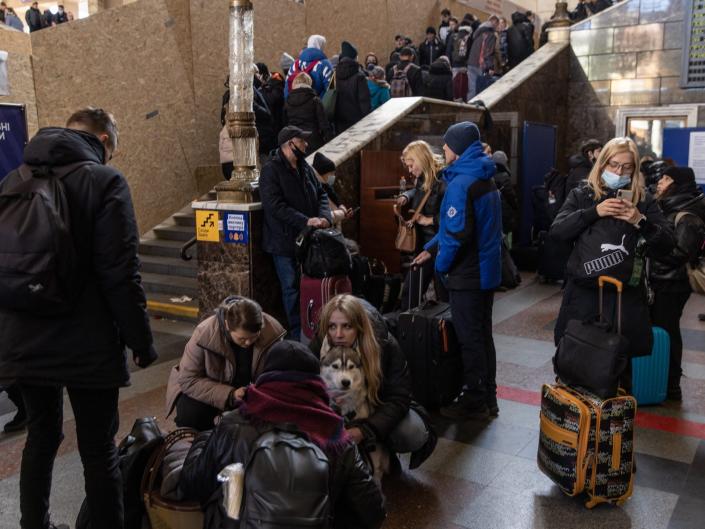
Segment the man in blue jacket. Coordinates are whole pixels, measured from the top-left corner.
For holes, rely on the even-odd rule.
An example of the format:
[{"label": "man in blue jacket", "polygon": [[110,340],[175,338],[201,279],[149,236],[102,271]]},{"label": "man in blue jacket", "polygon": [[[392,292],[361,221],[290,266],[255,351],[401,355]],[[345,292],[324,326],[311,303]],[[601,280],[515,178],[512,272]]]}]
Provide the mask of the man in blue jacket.
[{"label": "man in blue jacket", "polygon": [[305,140],[312,134],[292,125],[282,129],[278,136],[278,148],[270,161],[263,166],[259,180],[259,189],[264,214],[263,247],[264,251],[272,255],[281,286],[283,302],[289,325],[289,335],[291,339],[298,340],[300,336],[299,288],[299,274],[295,256],[295,241],[299,233],[307,226],[318,228],[330,227],[332,220],[327,195],[312,168],[304,159],[308,144]]},{"label": "man in blue jacket", "polygon": [[464,371],[462,393],[448,406],[441,408],[441,415],[453,419],[481,419],[498,414],[496,395],[496,356],[492,334],[492,311],[494,291],[501,283],[501,243],[502,239],[501,198],[494,181],[495,164],[483,151],[478,126],[471,122],[453,124],[445,133],[443,150],[448,164],[443,174],[447,189],[441,205],[439,231],[414,261],[413,265],[419,265],[436,253],[435,267],[449,290],[454,325],[461,347]]},{"label": "man in blue jacket", "polygon": [[298,58],[289,70],[287,74],[285,85],[285,99],[288,95],[292,88],[291,84],[293,80],[299,73],[304,72],[311,76],[313,82],[312,87],[321,99],[324,95],[330,83],[334,71],[335,70],[323,51],[326,43],[325,37],[318,35],[311,35],[308,40],[306,48],[302,50]]}]

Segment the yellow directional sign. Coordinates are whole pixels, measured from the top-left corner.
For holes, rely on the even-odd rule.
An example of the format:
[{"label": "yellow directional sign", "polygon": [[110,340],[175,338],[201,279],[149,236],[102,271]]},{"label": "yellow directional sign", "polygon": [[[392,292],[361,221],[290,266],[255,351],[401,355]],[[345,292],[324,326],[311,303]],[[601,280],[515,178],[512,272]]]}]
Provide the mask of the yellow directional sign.
[{"label": "yellow directional sign", "polygon": [[219,218],[218,211],[206,210],[196,210],[196,236],[198,241],[219,242]]}]

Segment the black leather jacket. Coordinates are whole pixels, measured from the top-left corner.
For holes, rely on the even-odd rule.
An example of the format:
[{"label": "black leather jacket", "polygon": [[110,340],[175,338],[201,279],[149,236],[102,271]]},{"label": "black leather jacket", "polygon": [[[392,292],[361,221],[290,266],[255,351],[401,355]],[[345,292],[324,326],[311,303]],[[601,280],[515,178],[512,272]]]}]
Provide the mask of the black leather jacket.
[{"label": "black leather jacket", "polygon": [[[417,251],[421,251],[422,247],[434,237],[438,230],[439,224],[439,216],[440,208],[446,188],[445,181],[437,180],[432,183],[431,193],[421,212],[422,215],[433,218],[433,223],[428,226],[423,226],[417,223],[416,225],[418,246]],[[416,211],[426,193],[423,188],[425,176],[417,179],[415,187],[403,193],[407,197],[410,208]]]},{"label": "black leather jacket", "polygon": [[[699,255],[705,229],[705,196],[702,192],[678,194],[659,200],[659,204],[669,223],[674,226],[675,246],[670,254],[650,260],[650,276],[655,288],[659,289],[661,282],[680,282],[685,290],[690,290],[686,267],[688,263],[695,264]],[[675,222],[676,216],[681,212],[691,213],[682,217],[676,226]]]},{"label": "black leather jacket", "polygon": [[[275,425],[263,424],[253,425],[241,417],[237,411],[224,413],[221,421],[214,430],[201,433],[194,441],[185,461],[178,485],[185,498],[200,502],[205,512],[204,528],[212,529],[239,529],[239,522],[227,517],[223,509],[221,487],[216,475],[226,466],[235,462],[246,462],[249,458],[250,449],[260,435],[272,429]],[[337,457],[327,453],[331,465],[330,496],[334,519],[333,527],[337,529],[352,528],[379,528],[385,518],[384,499],[378,487],[371,477],[354,443],[350,443]],[[294,425],[280,425],[284,430],[295,430]]]}]

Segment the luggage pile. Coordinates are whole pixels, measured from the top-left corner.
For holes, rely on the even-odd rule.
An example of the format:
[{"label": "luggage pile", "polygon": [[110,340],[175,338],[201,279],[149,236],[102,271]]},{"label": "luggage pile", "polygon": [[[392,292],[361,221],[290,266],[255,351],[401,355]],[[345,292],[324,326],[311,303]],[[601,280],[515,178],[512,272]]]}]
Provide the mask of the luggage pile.
[{"label": "luggage pile", "polygon": [[[558,380],[556,384],[544,385],[541,392],[540,432],[537,460],[539,468],[569,496],[576,496],[584,492],[588,497],[586,507],[591,508],[601,503],[621,504],[632,495],[634,474],[634,432],[637,401],[619,388],[619,381],[628,366],[628,343],[621,334],[621,303],[622,283],[614,278],[603,276],[598,279],[600,312],[598,321],[570,321],[553,361]],[[617,329],[616,333],[602,318],[603,287],[608,283],[614,285],[618,291]]]}]

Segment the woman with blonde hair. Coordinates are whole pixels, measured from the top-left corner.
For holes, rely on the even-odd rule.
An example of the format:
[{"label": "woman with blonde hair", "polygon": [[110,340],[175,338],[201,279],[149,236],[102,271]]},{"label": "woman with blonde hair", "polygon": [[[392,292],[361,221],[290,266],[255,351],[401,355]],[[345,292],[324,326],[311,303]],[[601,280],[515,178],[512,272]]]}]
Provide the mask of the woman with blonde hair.
[{"label": "woman with blonde hair", "polygon": [[374,443],[383,443],[394,453],[418,453],[415,460],[412,455],[411,468],[418,466],[433,449],[432,437],[424,421],[418,413],[411,409],[411,378],[406,359],[395,338],[390,334],[380,313],[366,301],[349,294],[342,294],[331,299],[322,310],[317,334],[310,346],[311,350],[322,358],[334,346],[354,347],[358,349],[362,358],[362,369],[366,382],[368,399],[374,411],[368,418],[348,421],[347,432],[357,443],[364,446]]},{"label": "woman with blonde hair", "polygon": [[[644,276],[646,256],[657,258],[669,254],[674,244],[672,231],[653,197],[644,190],[639,179],[640,159],[636,144],[630,138],[614,138],[605,145],[596,160],[585,185],[571,191],[551,227],[550,237],[574,245],[567,267],[567,278],[561,307],[555,329],[556,345],[563,335],[568,320],[585,320],[594,317],[598,311],[597,278],[601,275],[611,276],[623,282],[622,307],[622,333],[629,341],[630,356],[650,355],[652,346],[652,335]],[[606,288],[604,301],[605,319],[612,322],[616,317],[616,295],[613,289]],[[621,382],[627,390],[632,386],[628,372]]]},{"label": "woman with blonde hair", "polygon": [[[415,224],[417,247],[414,256],[422,251],[425,244],[433,238],[438,230],[439,222],[439,213],[445,190],[445,185],[439,176],[444,166],[442,158],[434,154],[430,146],[427,142],[419,140],[409,143],[402,153],[402,162],[415,179],[414,188],[400,195],[396,203],[398,208],[408,204],[411,212],[421,208],[421,213]],[[447,301],[448,297],[447,291],[435,274],[435,260],[431,259],[420,265],[420,272],[410,271],[407,275],[401,297],[403,311],[415,307],[418,303],[419,287],[424,293],[433,278],[437,300]],[[409,300],[409,292],[413,299]],[[419,285],[420,278],[424,281]]]}]

